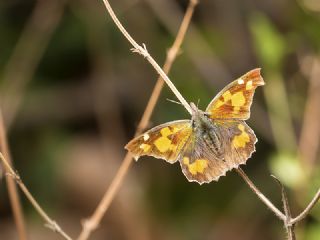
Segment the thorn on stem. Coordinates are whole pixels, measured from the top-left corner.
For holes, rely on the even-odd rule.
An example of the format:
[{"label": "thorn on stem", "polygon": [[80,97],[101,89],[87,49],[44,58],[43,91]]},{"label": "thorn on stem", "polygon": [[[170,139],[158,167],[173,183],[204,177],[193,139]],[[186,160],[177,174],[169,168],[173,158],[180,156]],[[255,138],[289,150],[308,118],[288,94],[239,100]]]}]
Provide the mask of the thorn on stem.
[{"label": "thorn on stem", "polygon": [[131,48],[131,51],[135,53],[137,53],[141,55],[145,58],[149,57],[150,56],[148,52],[145,44],[143,42],[142,46],[138,46],[137,48]]},{"label": "thorn on stem", "polygon": [[93,221],[90,219],[83,219],[81,222],[81,223],[83,227],[84,228],[91,231],[95,230],[99,225],[98,225]]},{"label": "thorn on stem", "polygon": [[55,232],[61,232],[61,228],[60,227],[55,221],[51,221],[50,223],[46,223],[44,226],[50,229]]},{"label": "thorn on stem", "polygon": [[281,189],[282,200],[284,211],[284,212],[286,216],[285,226],[287,227],[291,227],[294,226],[290,223],[291,221],[291,217],[292,219],[290,208],[284,186],[283,185],[279,179],[276,176],[272,175],[271,175],[276,181],[280,187]]},{"label": "thorn on stem", "polygon": [[18,183],[20,183],[22,181],[18,173],[17,172],[13,173],[7,172],[5,175],[12,178]]},{"label": "thorn on stem", "polygon": [[199,0],[191,0],[191,1],[194,6],[198,4],[199,2]]}]

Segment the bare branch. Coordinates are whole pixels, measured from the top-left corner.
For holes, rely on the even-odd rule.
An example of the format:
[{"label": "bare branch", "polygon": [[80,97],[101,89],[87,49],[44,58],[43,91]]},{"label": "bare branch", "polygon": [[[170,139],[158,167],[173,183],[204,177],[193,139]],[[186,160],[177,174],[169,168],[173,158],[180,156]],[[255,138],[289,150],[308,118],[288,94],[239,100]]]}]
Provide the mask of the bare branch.
[{"label": "bare branch", "polygon": [[282,198],[284,212],[285,212],[286,219],[284,222],[287,232],[288,240],[294,240],[296,239],[294,229],[295,225],[290,223],[291,219],[291,213],[289,204],[286,192],[285,193],[285,189],[283,185],[280,181],[281,180],[277,179],[274,175],[271,175],[276,181],[278,184],[281,190],[281,194]]},{"label": "bare branch", "polygon": [[[98,206],[92,216],[88,219],[84,220],[82,224],[83,228],[78,238],[80,240],[84,240],[88,239],[92,231],[94,231],[98,226],[102,218],[105,214],[108,209],[124,179],[133,160],[131,153],[127,153],[120,167],[109,188],[108,188]],[[178,53],[184,38],[190,22],[197,2],[193,0],[191,0],[182,22],[175,40],[171,48],[169,49],[163,69],[165,73],[169,72],[174,61]],[[157,81],[142,117],[138,125],[135,135],[139,134],[147,127],[153,111],[159,98],[162,89],[164,85],[163,79],[160,76]]]},{"label": "bare branch", "polygon": [[320,197],[320,187],[312,200],[309,204],[305,209],[305,210],[300,213],[297,217],[293,218],[290,222],[290,224],[295,224],[303,219],[308,215],[311,210],[316,204],[319,201]]},{"label": "bare branch", "polygon": [[46,222],[46,226],[55,232],[56,232],[61,235],[64,239],[68,240],[72,240],[72,238],[67,235],[55,221],[50,218],[47,214],[41,207],[26,187],[22,181],[20,177],[12,168],[8,162],[2,154],[1,152],[0,154],[0,158],[2,162],[3,163],[7,173],[6,175],[11,178],[15,180],[15,181],[18,185],[27,198],[34,207],[39,214],[44,220]]},{"label": "bare branch", "polygon": [[[9,178],[6,182],[7,182],[8,193],[13,214],[17,229],[18,235],[20,240],[26,240],[27,238],[27,233],[25,223],[24,216],[19,196],[16,185],[13,179]],[[11,166],[13,163],[10,153],[7,140],[6,131],[2,114],[1,107],[0,110],[0,150],[8,160],[8,162]],[[3,170],[5,173],[5,166]]]}]

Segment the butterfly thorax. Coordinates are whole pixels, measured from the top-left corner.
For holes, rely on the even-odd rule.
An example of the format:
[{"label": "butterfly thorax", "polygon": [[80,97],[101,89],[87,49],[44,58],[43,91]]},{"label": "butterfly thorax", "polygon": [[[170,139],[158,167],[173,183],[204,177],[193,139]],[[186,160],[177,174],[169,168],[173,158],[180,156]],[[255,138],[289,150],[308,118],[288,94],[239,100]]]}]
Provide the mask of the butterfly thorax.
[{"label": "butterfly thorax", "polygon": [[223,136],[223,134],[220,129],[216,122],[212,119],[209,118],[204,112],[200,110],[192,103],[190,104],[191,106],[193,111],[192,118],[192,127],[194,134],[195,132],[196,139],[202,139],[207,148],[210,152],[207,154],[214,154],[215,157],[222,160],[224,159]]}]

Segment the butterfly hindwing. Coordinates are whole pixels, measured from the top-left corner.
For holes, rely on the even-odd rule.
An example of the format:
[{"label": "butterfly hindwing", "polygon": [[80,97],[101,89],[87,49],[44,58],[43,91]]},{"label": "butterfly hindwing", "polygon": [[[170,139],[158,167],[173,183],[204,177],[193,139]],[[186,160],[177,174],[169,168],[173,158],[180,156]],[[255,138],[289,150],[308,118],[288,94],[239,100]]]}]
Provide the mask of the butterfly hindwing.
[{"label": "butterfly hindwing", "polygon": [[181,154],[179,158],[180,164],[183,172],[186,177],[189,181],[193,181],[197,182],[201,184],[210,182],[213,180],[217,180],[222,175],[224,175],[227,170],[227,164],[221,159],[220,159],[214,154],[203,140],[198,138],[194,134],[194,138],[189,140],[184,150]]},{"label": "butterfly hindwing", "polygon": [[244,121],[234,120],[230,120],[228,121],[215,121],[225,136],[226,141],[225,156],[225,160],[228,164],[229,168],[235,168],[242,164],[245,164],[255,150],[255,143],[258,141],[253,131]]},{"label": "butterfly hindwing", "polygon": [[256,137],[250,127],[248,127],[244,121],[232,120],[228,121],[214,121],[215,128],[209,129],[219,135],[219,141],[223,141],[220,143],[222,158],[213,148],[215,144],[209,141],[203,140],[205,139],[197,136],[197,132],[191,136],[179,158],[182,170],[189,181],[195,181],[201,184],[219,180],[219,176],[224,176],[227,171],[237,167],[241,164],[245,164],[247,160],[255,150]]},{"label": "butterfly hindwing", "polygon": [[252,101],[255,89],[259,86],[264,85],[264,81],[260,74],[260,69],[254,69],[244,75],[238,79],[234,81],[228,85],[221,91],[217,95],[211,102],[208,106],[206,110],[210,118],[215,119],[234,119],[245,120],[250,117],[250,108]]},{"label": "butterfly hindwing", "polygon": [[155,157],[163,159],[173,164],[177,159],[179,154],[192,133],[191,122],[190,120],[180,120],[166,123],[155,127],[130,141],[125,147],[128,150],[133,154],[137,160],[140,156],[146,155]]}]

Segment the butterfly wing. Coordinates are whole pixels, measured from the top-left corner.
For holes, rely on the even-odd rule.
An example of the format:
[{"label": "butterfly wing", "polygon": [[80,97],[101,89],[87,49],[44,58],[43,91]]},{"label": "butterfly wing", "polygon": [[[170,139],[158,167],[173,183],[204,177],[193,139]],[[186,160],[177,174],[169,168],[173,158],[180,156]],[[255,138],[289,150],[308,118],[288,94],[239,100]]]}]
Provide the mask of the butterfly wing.
[{"label": "butterfly wing", "polygon": [[180,164],[183,172],[189,181],[194,181],[200,184],[204,183],[208,183],[212,181],[217,181],[220,177],[225,175],[227,171],[237,167],[241,164],[244,164],[255,150],[255,144],[257,140],[253,131],[244,121],[216,121],[214,131],[219,137],[222,155],[218,156],[216,151],[212,150],[215,144],[200,137],[197,137],[197,134],[193,134],[189,139],[179,158]]},{"label": "butterfly wing", "polygon": [[226,142],[228,142],[226,149],[225,156],[225,160],[228,164],[229,168],[237,168],[240,164],[245,164],[247,160],[251,157],[252,153],[255,152],[255,143],[258,141],[252,129],[243,121],[230,121],[216,121],[217,124],[225,134],[226,138]]},{"label": "butterfly wing", "polygon": [[245,120],[250,117],[250,108],[255,90],[259,86],[264,85],[264,81],[260,74],[260,69],[254,69],[244,75],[238,79],[234,81],[228,85],[221,91],[217,95],[210,103],[207,108],[206,111],[211,119],[234,119]]},{"label": "butterfly wing", "polygon": [[220,176],[224,175],[228,168],[227,164],[225,163],[223,159],[219,159],[210,149],[207,145],[202,138],[198,138],[192,137],[187,144],[182,154],[180,155],[179,159],[182,170],[187,179],[191,182],[194,181],[200,183],[198,184],[208,183],[212,181],[217,181]]},{"label": "butterfly wing", "polygon": [[192,132],[191,124],[191,120],[180,120],[166,123],[155,127],[130,141],[125,147],[128,150],[132,153],[136,160],[141,156],[146,155],[166,160],[168,162],[172,163],[176,162],[179,154],[184,147],[190,136]]}]

